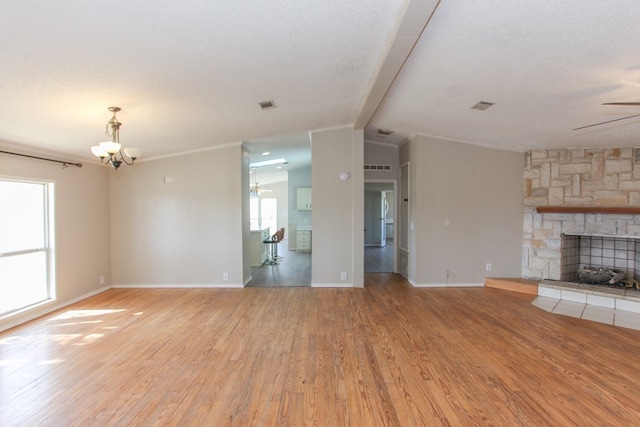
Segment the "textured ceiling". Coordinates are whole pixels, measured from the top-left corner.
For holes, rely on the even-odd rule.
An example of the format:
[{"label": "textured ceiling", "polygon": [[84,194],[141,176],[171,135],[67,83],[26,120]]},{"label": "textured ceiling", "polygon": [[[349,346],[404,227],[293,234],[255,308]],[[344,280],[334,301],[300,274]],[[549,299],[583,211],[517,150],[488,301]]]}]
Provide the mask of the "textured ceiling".
[{"label": "textured ceiling", "polygon": [[[234,0],[163,2],[147,0],[131,1],[23,0],[9,3],[0,15],[0,141],[59,151],[75,157],[91,158],[89,147],[104,139],[104,125],[110,116],[107,106],[120,105],[121,139],[125,146],[140,147],[147,158],[243,141],[269,140],[282,134],[304,135],[310,130],[367,122],[366,139],[398,143],[413,134],[430,135],[452,140],[519,151],[535,148],[633,146],[640,129],[638,117],[575,132],[572,128],[640,113],[640,107],[601,106],[602,101],[640,101],[640,62],[638,58],[640,2],[627,0],[614,1],[442,0],[414,48],[412,42],[394,44],[407,21],[420,30],[430,17],[412,12],[411,5],[430,7],[434,0],[307,1],[291,0],[254,1]],[[480,100],[496,104],[484,112],[470,109]],[[261,111],[257,102],[273,99],[278,108]],[[385,64],[401,62],[411,52],[399,74]],[[377,128],[393,130],[392,136],[378,138]]]},{"label": "textured ceiling", "polygon": [[[402,0],[347,1],[341,0],[304,1],[294,0],[273,0],[266,2],[247,0],[185,1],[177,2],[150,0],[127,1],[23,0],[4,6],[0,19],[2,46],[0,50],[0,140],[49,148],[80,156],[90,155],[88,147],[104,139],[104,125],[110,117],[107,107],[115,104],[124,110],[117,115],[122,123],[121,140],[125,145],[142,148],[145,158],[233,142],[352,123],[403,4]],[[261,111],[257,102],[274,99],[277,109]]]},{"label": "textured ceiling", "polygon": [[[538,148],[634,146],[640,133],[640,117],[573,132],[578,127],[640,113],[640,107],[601,106],[604,101],[640,101],[640,1],[561,0],[545,0],[462,0],[450,1],[442,0],[395,83],[370,124],[372,128],[388,128],[411,135],[416,133],[476,144],[519,151]],[[494,106],[483,112],[470,109],[479,101],[494,102]]]}]

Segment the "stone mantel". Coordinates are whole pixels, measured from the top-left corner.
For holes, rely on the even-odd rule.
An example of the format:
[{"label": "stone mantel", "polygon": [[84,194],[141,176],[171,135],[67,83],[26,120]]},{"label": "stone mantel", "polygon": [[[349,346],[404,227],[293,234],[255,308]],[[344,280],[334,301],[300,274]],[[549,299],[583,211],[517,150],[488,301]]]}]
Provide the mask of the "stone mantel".
[{"label": "stone mantel", "polygon": [[616,214],[620,215],[627,214],[640,214],[640,207],[609,207],[603,206],[599,207],[589,206],[538,206],[535,210],[539,213],[561,213],[582,214],[580,213],[589,214]]}]

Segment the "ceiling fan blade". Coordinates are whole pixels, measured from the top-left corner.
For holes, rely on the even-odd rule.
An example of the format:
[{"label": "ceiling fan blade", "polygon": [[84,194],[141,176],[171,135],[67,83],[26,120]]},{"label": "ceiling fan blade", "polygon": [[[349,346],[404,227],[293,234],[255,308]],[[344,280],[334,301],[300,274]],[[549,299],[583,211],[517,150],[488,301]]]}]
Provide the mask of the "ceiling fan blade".
[{"label": "ceiling fan blade", "polygon": [[604,103],[601,105],[610,105],[629,106],[640,106],[640,102],[610,102],[608,103]]},{"label": "ceiling fan blade", "polygon": [[606,121],[588,125],[572,129],[574,131],[592,127],[605,124],[614,122],[628,119],[636,117],[640,117],[640,114],[636,114],[634,115]]}]

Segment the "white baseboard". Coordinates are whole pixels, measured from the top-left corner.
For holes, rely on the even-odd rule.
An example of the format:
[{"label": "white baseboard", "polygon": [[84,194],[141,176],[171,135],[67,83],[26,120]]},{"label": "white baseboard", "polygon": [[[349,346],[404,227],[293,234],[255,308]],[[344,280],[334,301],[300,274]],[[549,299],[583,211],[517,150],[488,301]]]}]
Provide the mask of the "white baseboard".
[{"label": "white baseboard", "polygon": [[313,283],[312,282],[311,287],[315,287],[319,288],[323,287],[324,288],[352,288],[355,286],[351,283]]},{"label": "white baseboard", "polygon": [[435,283],[419,284],[415,284],[410,282],[414,287],[421,288],[439,288],[468,287],[484,287],[484,283]]},{"label": "white baseboard", "polygon": [[105,286],[67,301],[50,300],[8,315],[1,319],[0,320],[0,332],[4,331],[37,318],[48,314],[72,304],[103,292],[109,290],[110,286]]},{"label": "white baseboard", "polygon": [[242,284],[231,283],[227,284],[116,284],[112,285],[113,288],[128,289],[141,289],[139,288],[150,289],[179,288],[183,289],[204,288],[242,288],[245,286]]}]

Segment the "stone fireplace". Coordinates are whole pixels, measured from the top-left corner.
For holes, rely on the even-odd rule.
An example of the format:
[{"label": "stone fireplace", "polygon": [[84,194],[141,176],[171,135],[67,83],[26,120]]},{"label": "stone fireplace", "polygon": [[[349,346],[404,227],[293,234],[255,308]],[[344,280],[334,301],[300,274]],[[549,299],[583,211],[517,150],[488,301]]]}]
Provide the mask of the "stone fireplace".
[{"label": "stone fireplace", "polygon": [[637,260],[640,249],[640,157],[640,148],[616,148],[612,149],[589,149],[537,150],[526,153],[524,177],[525,209],[523,229],[523,277],[532,279],[573,280],[577,270],[576,266],[610,267],[627,271],[637,280],[640,273],[640,264]]}]

